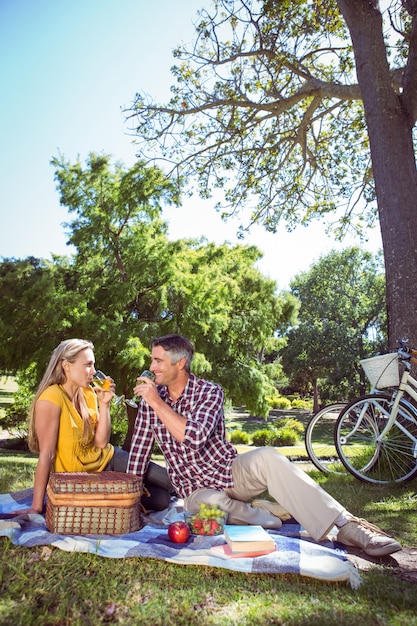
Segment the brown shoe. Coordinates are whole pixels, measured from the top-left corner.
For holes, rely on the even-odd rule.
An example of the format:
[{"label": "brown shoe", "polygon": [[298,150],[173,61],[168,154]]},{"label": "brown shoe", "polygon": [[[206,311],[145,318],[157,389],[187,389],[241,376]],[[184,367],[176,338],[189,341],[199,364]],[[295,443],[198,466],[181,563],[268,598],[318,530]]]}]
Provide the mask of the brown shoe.
[{"label": "brown shoe", "polygon": [[401,544],[389,536],[376,526],[371,524],[363,519],[353,517],[349,519],[348,523],[341,527],[336,540],[347,546],[352,546],[361,548],[364,552],[371,556],[385,556],[402,549]]}]

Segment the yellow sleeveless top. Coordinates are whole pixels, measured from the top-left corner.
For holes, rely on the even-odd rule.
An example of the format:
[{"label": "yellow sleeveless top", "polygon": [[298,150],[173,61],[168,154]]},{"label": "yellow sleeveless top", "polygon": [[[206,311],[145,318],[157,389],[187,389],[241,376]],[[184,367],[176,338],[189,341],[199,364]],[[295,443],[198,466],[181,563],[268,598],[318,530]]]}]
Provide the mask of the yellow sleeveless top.
[{"label": "yellow sleeveless top", "polygon": [[[40,395],[39,400],[47,400],[58,406],[61,410],[58,436],[55,460],[52,467],[52,472],[99,472],[104,470],[114,454],[114,448],[110,443],[103,449],[95,446],[93,438],[86,444],[82,444],[83,420],[71,402],[63,389],[59,385],[55,384],[50,386]],[[97,424],[98,416],[98,407],[96,393],[90,388],[83,388],[94,431]]]}]

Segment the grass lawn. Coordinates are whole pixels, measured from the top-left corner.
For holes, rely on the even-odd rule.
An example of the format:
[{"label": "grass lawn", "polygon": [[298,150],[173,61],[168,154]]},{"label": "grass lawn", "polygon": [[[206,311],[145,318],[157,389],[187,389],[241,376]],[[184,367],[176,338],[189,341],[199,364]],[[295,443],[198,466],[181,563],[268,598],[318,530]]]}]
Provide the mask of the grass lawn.
[{"label": "grass lawn", "polygon": [[[182,566],[145,558],[109,559],[82,553],[67,553],[49,546],[16,547],[6,538],[0,538],[0,625],[20,626],[35,625],[55,625],[140,624],[188,626],[251,624],[322,625],[393,625],[410,626],[417,625],[417,602],[416,583],[401,580],[397,571],[391,567],[389,557],[369,571],[362,572],[363,583],[358,590],[353,590],[345,583],[327,583],[297,576],[253,575],[200,566]],[[406,546],[417,546],[417,521],[415,484],[389,489],[362,484],[348,476],[325,476],[316,471],[313,476],[321,482],[322,486],[355,513],[368,518],[396,536]],[[2,493],[31,486],[35,459],[29,455],[3,451],[0,455],[0,470]]]},{"label": "grass lawn", "polygon": [[[289,626],[336,625],[385,626],[417,626],[417,585],[400,577],[389,556],[361,574],[364,582],[357,591],[342,583],[328,583],[292,575],[255,575],[202,566],[182,566],[145,558],[110,559],[83,553],[67,553],[49,546],[16,547],[9,539],[1,537],[0,542],[0,626],[92,626],[108,624],[167,626],[250,625],[276,624]],[[416,481],[400,486],[382,487],[363,484],[348,475],[325,475],[313,470],[310,474],[330,493],[356,515],[369,519],[400,540],[405,547],[417,546],[417,512]],[[31,487],[36,458],[31,454],[8,450],[0,450],[0,492],[5,493]],[[266,423],[235,411],[228,419],[228,428],[261,429]]]}]

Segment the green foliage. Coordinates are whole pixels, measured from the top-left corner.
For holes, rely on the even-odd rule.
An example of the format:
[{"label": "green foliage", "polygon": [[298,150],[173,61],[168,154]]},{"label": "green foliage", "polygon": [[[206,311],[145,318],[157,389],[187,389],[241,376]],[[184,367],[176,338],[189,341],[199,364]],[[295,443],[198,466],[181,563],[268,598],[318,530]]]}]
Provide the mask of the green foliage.
[{"label": "green foliage", "polygon": [[[280,353],[286,344],[286,340],[281,336],[278,345],[278,341],[274,347],[265,348],[264,357],[263,359],[265,364],[263,368],[266,374],[274,383],[275,389],[285,389],[288,385],[288,377],[286,376],[281,363]],[[296,314],[299,304],[297,300],[294,309],[294,315],[291,323],[295,323],[297,318]],[[281,397],[277,392],[272,399],[272,403],[273,403],[275,396]]]},{"label": "green foliage", "polygon": [[269,446],[278,447],[295,445],[303,436],[304,432],[304,425],[296,419],[290,418],[283,418],[276,421],[273,425],[266,428],[255,431],[252,435],[252,445],[259,447],[260,446]]},{"label": "green foliage", "polygon": [[311,400],[305,400],[298,398],[291,401],[291,407],[294,409],[305,410],[309,410],[311,411],[313,407],[313,401]]},{"label": "green foliage", "polygon": [[111,437],[110,441],[114,446],[122,447],[126,437],[128,429],[128,420],[126,408],[125,404],[121,403],[116,406],[112,402],[110,406],[112,427],[111,430]]},{"label": "green foliage", "polygon": [[283,410],[290,409],[292,405],[291,401],[287,398],[278,394],[276,394],[272,397],[267,398],[271,408],[272,409],[279,409]]},{"label": "green foliage", "polygon": [[230,432],[229,437],[230,442],[234,444],[241,444],[245,445],[249,444],[249,435],[244,431],[237,429]]},{"label": "green foliage", "polygon": [[33,363],[25,370],[18,372],[16,379],[18,387],[17,391],[13,395],[13,402],[6,408],[4,417],[1,421],[1,427],[22,438],[26,438],[28,431],[28,419],[29,411],[34,395],[34,391],[36,383],[36,364]]},{"label": "green foliage", "polygon": [[291,446],[295,445],[299,441],[299,437],[296,431],[289,426],[284,426],[278,429],[277,429],[272,432],[268,441],[268,445],[275,447]]},{"label": "green foliage", "polygon": [[169,290],[171,317],[169,321],[169,329],[185,334],[194,340],[198,351],[192,370],[199,375],[212,378],[224,386],[230,399],[237,404],[243,404],[253,413],[263,416],[267,415],[270,407],[267,398],[273,392],[276,377],[282,376],[282,369],[276,362],[279,350],[285,343],[274,335],[295,321],[296,300],[292,295],[284,293],[277,296],[275,282],[263,277],[253,264],[259,259],[259,250],[252,246],[235,246],[207,244],[202,240],[198,242],[181,242],[182,247],[177,258],[177,273],[173,274]]},{"label": "green foliage", "polygon": [[[337,201],[347,205],[340,218],[340,230],[344,231],[350,223],[356,231],[375,220],[375,194],[367,156],[369,145],[360,92],[357,83],[354,55],[347,28],[335,2],[315,3],[314,11],[310,2],[262,2],[258,3],[221,0],[216,5],[217,10],[201,9],[196,25],[195,41],[190,45],[181,45],[173,52],[177,63],[172,67],[173,81],[170,102],[160,104],[139,93],[130,112],[137,122],[138,142],[144,155],[170,157],[178,170],[191,181],[198,179],[200,196],[211,197],[213,188],[224,189],[224,200],[218,204],[223,216],[235,215],[247,205],[254,207],[245,220],[249,223],[263,223],[268,231],[274,231],[283,219],[290,229],[334,211]],[[370,210],[362,214],[356,201],[360,184],[363,195],[370,204]]]},{"label": "green foliage", "polygon": [[392,350],[398,337],[405,336],[417,342],[417,294],[408,288],[415,281],[417,216],[415,201],[417,194],[416,160],[416,48],[417,18],[414,1],[369,2],[344,0],[281,2],[244,2],[240,0],[216,0],[213,9],[200,10],[193,43],[177,47],[169,102],[153,102],[147,95],[138,93],[129,113],[135,120],[141,154],[148,158],[171,162],[173,176],[184,176],[192,193],[196,188],[203,198],[221,194],[217,207],[224,219],[240,215],[242,238],[253,224],[261,224],[272,233],[283,223],[291,230],[314,220],[327,223],[328,230],[340,240],[349,231],[366,237],[368,228],[375,225],[379,215],[387,275],[388,338]]},{"label": "green foliage", "polygon": [[275,283],[261,274],[254,266],[262,253],[254,246],[215,245],[203,239],[172,242],[167,239],[167,225],[160,219],[163,203],[177,203],[179,191],[158,168],[147,166],[141,161],[126,171],[120,163],[112,165],[109,156],[91,153],[85,164],[69,162],[62,157],[52,159],[61,202],[75,218],[67,224],[70,242],[77,250],[73,258],[56,258],[51,262],[35,259],[17,260],[7,259],[0,263],[0,288],[5,297],[0,300],[0,370],[16,372],[34,362],[39,380],[52,351],[61,340],[75,336],[90,339],[94,343],[97,366],[113,377],[119,393],[129,396],[138,373],[148,365],[150,338],[172,332],[187,335],[197,346],[193,369],[197,375],[215,380],[224,386],[228,400],[244,404],[255,413],[267,416],[269,409],[267,398],[283,375],[277,356],[285,341],[282,337],[288,325],[295,321],[296,299],[290,294],[277,295]]},{"label": "green foliage", "polygon": [[5,259],[0,263],[0,288],[2,295],[0,302],[0,370],[14,373],[27,368],[34,362],[37,366],[37,377],[41,376],[52,351],[59,341],[69,336],[76,336],[84,332],[83,320],[88,310],[85,294],[80,297],[79,286],[80,277],[77,270],[69,259],[55,257],[52,262],[32,257],[23,260]]},{"label": "green foliage", "polygon": [[298,420],[294,418],[284,418],[277,420],[274,424],[274,428],[277,430],[286,429],[288,428],[292,430],[301,438],[304,434],[304,425]]},{"label": "green foliage", "polygon": [[141,160],[127,170],[119,163],[111,165],[109,156],[91,153],[84,167],[78,160],[74,165],[62,157],[52,159],[61,202],[76,217],[66,225],[69,230],[69,241],[77,250],[72,264],[79,277],[76,293],[81,302],[88,300],[88,305],[82,317],[82,326],[78,333],[93,340],[96,348],[96,359],[102,369],[109,372],[127,395],[130,383],[134,381],[149,354],[148,345],[166,315],[166,287],[173,269],[175,243],[167,241],[167,225],[160,219],[163,203],[177,203],[178,190],[157,167],[146,166]]},{"label": "green foliage", "polygon": [[291,281],[291,290],[300,303],[298,324],[292,327],[288,334],[288,342],[282,353],[282,363],[290,381],[290,385],[304,395],[319,387],[321,402],[347,399],[364,392],[364,380],[359,360],[374,355],[385,347],[386,327],[385,298],[384,292],[385,280],[379,256],[373,257],[371,253],[353,247],[340,252],[333,251],[323,257],[306,272],[301,273]]},{"label": "green foliage", "polygon": [[269,439],[271,435],[271,429],[269,428],[265,428],[267,429],[262,429],[258,430],[253,433],[252,434],[252,445],[256,446],[257,447],[264,446],[268,445]]}]

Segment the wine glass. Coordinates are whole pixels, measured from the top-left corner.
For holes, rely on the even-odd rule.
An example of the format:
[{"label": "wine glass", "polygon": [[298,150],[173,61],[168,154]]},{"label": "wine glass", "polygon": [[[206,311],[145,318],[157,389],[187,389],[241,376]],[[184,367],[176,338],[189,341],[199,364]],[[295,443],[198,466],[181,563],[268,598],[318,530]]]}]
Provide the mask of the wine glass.
[{"label": "wine glass", "polygon": [[[109,390],[111,385],[111,380],[104,372],[100,370],[96,370],[91,383],[91,387],[97,386],[104,390]],[[119,396],[113,396],[113,403],[116,405],[120,404],[124,399],[124,395]]]},{"label": "wine glass", "polygon": [[[125,400],[125,403],[134,408],[138,408],[137,399],[138,401],[138,396],[134,395],[133,398]],[[145,370],[141,373],[140,377],[143,377],[148,378],[153,381],[155,380],[155,374],[149,370]],[[138,381],[138,384],[144,384],[143,381]]]}]

